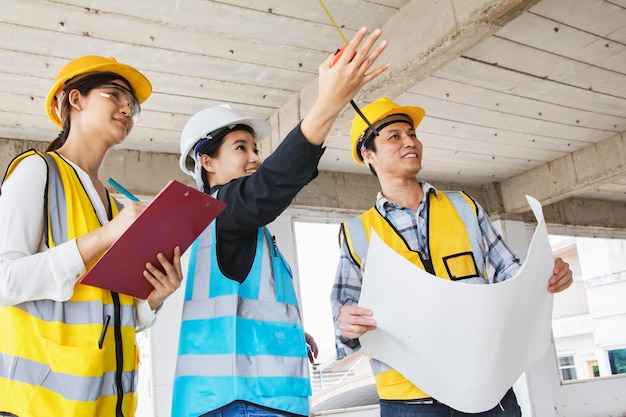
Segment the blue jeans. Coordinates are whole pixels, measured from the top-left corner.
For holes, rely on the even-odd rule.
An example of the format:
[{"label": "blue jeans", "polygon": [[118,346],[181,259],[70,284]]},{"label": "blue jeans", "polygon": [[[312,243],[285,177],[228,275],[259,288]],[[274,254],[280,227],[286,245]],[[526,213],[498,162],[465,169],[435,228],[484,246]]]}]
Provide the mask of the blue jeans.
[{"label": "blue jeans", "polygon": [[236,401],[218,410],[204,414],[200,417],[291,417],[296,415],[289,413],[285,413],[275,410],[271,410],[259,407],[243,401]]},{"label": "blue jeans", "polygon": [[491,410],[474,414],[457,411],[441,403],[429,404],[410,404],[410,401],[380,401],[380,417],[464,417],[468,416],[491,417],[521,417],[521,410],[519,406],[515,395],[512,389],[509,390],[497,406]]}]

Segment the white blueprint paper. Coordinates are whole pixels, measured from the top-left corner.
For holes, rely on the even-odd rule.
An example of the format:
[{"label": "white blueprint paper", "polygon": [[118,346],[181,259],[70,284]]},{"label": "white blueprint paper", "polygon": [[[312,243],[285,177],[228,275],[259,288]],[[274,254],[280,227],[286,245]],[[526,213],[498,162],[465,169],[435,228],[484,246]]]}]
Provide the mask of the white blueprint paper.
[{"label": "white blueprint paper", "polygon": [[418,268],[390,248],[372,231],[359,305],[373,310],[378,329],[367,333],[359,339],[365,354],[380,360],[395,369],[431,396],[457,410],[470,413],[483,412],[494,407],[523,372],[546,352],[550,345],[551,333],[552,294],[547,291],[548,279],[552,274],[554,263],[541,206],[537,200],[526,196],[538,222],[526,259],[516,276],[504,282],[488,285],[465,284],[438,278]]}]

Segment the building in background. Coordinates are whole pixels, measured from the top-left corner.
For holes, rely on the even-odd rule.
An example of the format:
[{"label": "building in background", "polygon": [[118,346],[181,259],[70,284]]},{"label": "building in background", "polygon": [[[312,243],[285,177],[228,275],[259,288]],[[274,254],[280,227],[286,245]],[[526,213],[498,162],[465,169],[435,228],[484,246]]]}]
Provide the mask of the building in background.
[{"label": "building in background", "polygon": [[626,373],[626,240],[562,237],[553,239],[553,250],[555,255],[563,257],[569,264],[574,273],[574,283],[570,289],[555,295],[553,313],[553,335],[562,382],[609,376]]}]

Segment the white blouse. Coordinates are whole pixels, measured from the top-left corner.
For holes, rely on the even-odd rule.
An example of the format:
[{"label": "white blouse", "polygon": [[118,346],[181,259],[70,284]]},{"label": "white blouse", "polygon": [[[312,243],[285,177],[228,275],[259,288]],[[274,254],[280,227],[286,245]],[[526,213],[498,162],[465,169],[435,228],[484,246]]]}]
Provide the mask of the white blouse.
[{"label": "white blouse", "polygon": [[[33,155],[20,162],[6,181],[1,185],[0,208],[0,306],[9,306],[32,300],[49,299],[56,301],[66,301],[70,299],[75,285],[86,269],[76,243],[76,238],[49,249],[45,246],[43,213],[44,196],[47,174],[47,165],[41,157]],[[101,224],[106,224],[108,220],[105,208],[88,174],[70,161],[66,159],[75,169],[87,192]],[[151,310],[147,301],[137,299],[137,331],[142,330],[153,325],[157,313]]]}]

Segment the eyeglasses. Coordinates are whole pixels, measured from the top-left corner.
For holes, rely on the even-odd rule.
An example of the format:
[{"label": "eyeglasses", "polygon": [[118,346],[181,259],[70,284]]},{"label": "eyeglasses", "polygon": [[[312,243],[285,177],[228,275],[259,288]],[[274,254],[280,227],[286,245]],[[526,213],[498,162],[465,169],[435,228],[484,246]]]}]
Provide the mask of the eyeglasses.
[{"label": "eyeglasses", "polygon": [[126,107],[130,109],[132,121],[136,122],[141,111],[141,108],[137,100],[130,90],[120,85],[113,83],[101,85],[95,88],[106,90],[99,92],[99,95],[108,99],[115,103],[119,108]]}]

